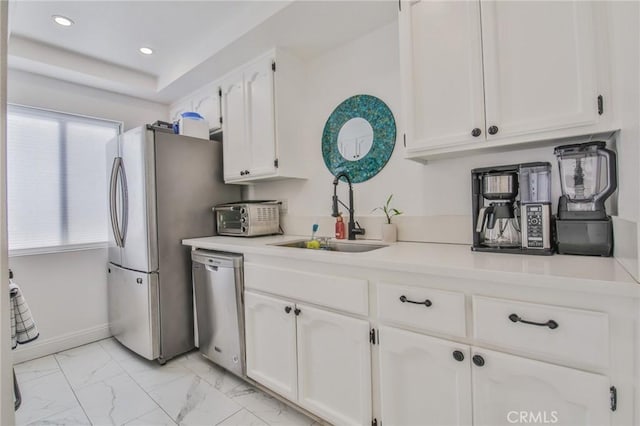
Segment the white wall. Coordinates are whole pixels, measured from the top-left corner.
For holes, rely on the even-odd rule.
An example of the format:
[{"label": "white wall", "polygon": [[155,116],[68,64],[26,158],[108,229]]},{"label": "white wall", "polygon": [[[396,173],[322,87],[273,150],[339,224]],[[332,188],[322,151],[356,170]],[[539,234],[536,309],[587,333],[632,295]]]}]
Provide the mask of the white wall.
[{"label": "white wall", "polygon": [[[305,162],[309,171],[309,179],[305,181],[286,181],[258,183],[246,191],[249,198],[264,199],[272,198],[288,200],[288,214],[282,218],[286,233],[308,234],[313,223],[320,223],[320,235],[332,236],[334,220],[329,216],[333,177],[324,165],[321,154],[321,140],[324,123],[334,108],[345,99],[356,94],[369,94],[379,97],[389,105],[397,121],[401,120],[397,21],[307,62],[308,101],[304,106],[308,113],[306,138],[301,141],[307,148]],[[554,212],[560,192],[557,164],[552,147],[527,149],[433,161],[423,165],[403,159],[402,139],[398,138],[392,158],[383,170],[371,180],[355,185],[355,211],[369,238],[380,238],[380,217],[370,211],[384,202],[389,194],[394,193],[394,206],[406,213],[393,221],[398,224],[400,240],[443,242],[469,244],[471,237],[470,169],[477,167],[535,161],[549,161],[552,165]],[[637,224],[640,207],[640,175],[638,164],[640,159],[639,26],[639,4],[635,2],[609,2],[606,9],[611,30],[600,38],[610,53],[612,96],[607,107],[612,108],[621,129],[616,142],[619,168],[619,190],[608,207],[609,213],[619,215],[615,220],[616,256],[636,279],[640,279],[639,253],[640,229]],[[346,185],[341,184],[341,199],[346,200]]]},{"label": "white wall", "polygon": [[[14,351],[14,360],[18,362],[75,346],[108,336],[106,277],[105,268],[107,260],[107,248],[89,250],[11,257],[8,262],[15,274],[15,281],[20,285],[31,308],[40,330],[40,338]],[[61,81],[11,69],[8,76],[8,102],[125,122],[125,130],[158,120],[166,120],[168,116],[168,106]]]},{"label": "white wall", "polygon": [[168,120],[168,105],[161,104],[85,86],[75,84],[38,75],[13,69],[10,69],[8,75],[8,102],[101,118],[119,121],[123,121],[126,130],[145,124],[149,124],[157,120]]},{"label": "white wall", "polygon": [[632,275],[640,282],[640,267],[638,261],[640,236],[638,224],[640,209],[640,145],[640,4],[636,2],[610,2],[609,7],[609,19],[611,26],[609,41],[611,48],[612,93],[614,113],[618,120],[620,131],[616,142],[618,155],[619,178],[618,217],[614,223],[615,255]]},{"label": "white wall", "polygon": [[[358,94],[369,94],[379,97],[390,107],[397,122],[401,119],[397,21],[377,30],[307,63],[308,101],[304,106],[308,111],[307,136],[302,142],[307,146],[307,156],[303,159],[309,170],[309,179],[305,181],[282,181],[255,184],[248,192],[249,197],[259,199],[272,198],[288,200],[288,213],[283,222],[287,233],[307,233],[314,221],[320,222],[320,235],[332,235],[334,219],[330,218],[333,177],[323,163],[321,151],[321,141],[324,124],[335,107],[348,97]],[[372,209],[383,204],[390,193],[394,194],[393,205],[404,212],[405,216],[397,218],[400,239],[461,243],[469,243],[471,235],[470,169],[477,167],[533,161],[556,162],[552,148],[541,148],[434,161],[424,165],[403,158],[402,136],[400,134],[391,158],[383,170],[370,180],[354,186],[355,211],[369,238],[379,238],[380,213],[370,214]],[[557,199],[560,195],[558,179],[554,176],[553,198]],[[341,199],[346,200],[346,184],[340,184]]]},{"label": "white wall", "polygon": [[15,351],[15,363],[35,358],[109,336],[107,313],[106,268],[107,257],[106,249],[94,249],[77,251],[25,256],[10,257],[9,264],[15,276],[15,281],[22,289],[40,332],[40,337],[33,342],[18,347]]},{"label": "white wall", "polygon": [[[7,263],[6,204],[6,104],[7,95],[6,91],[7,69],[7,30],[8,2],[0,2],[0,9],[0,275],[6,276],[8,268]],[[3,284],[0,296],[0,425],[14,425],[14,411],[12,371],[12,358],[10,350],[10,334],[9,297],[7,289]]]}]

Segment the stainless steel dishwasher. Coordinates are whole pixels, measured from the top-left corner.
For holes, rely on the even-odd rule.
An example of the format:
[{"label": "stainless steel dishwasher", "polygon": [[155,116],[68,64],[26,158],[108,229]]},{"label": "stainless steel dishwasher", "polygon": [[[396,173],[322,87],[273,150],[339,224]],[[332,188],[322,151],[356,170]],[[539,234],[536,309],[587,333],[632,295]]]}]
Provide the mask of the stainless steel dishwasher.
[{"label": "stainless steel dishwasher", "polygon": [[243,293],[243,257],[239,254],[212,251],[197,249],[192,252],[192,271],[199,349],[205,357],[231,372],[241,377],[245,377],[245,365]]}]

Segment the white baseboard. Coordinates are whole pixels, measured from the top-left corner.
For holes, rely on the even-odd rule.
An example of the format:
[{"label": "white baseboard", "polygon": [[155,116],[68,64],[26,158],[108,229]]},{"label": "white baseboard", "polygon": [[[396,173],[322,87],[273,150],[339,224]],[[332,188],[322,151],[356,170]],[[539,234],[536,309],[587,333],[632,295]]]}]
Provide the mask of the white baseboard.
[{"label": "white baseboard", "polygon": [[13,351],[13,358],[14,364],[38,358],[69,349],[103,339],[111,336],[108,323],[98,326],[46,339],[39,338],[32,342],[23,345],[19,345],[17,349]]}]

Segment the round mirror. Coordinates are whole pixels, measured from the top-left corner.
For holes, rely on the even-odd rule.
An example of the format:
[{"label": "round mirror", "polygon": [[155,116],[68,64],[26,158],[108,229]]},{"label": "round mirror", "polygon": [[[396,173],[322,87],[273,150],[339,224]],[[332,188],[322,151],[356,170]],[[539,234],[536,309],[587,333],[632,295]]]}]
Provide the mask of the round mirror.
[{"label": "round mirror", "polygon": [[338,134],[337,142],[339,151],[343,158],[349,161],[356,161],[367,155],[373,144],[373,129],[369,123],[364,119],[360,117],[356,117],[349,120],[343,125]]},{"label": "round mirror", "polygon": [[376,97],[368,95],[356,95],[345,100],[331,113],[324,127],[322,139],[322,153],[325,164],[333,175],[337,175],[342,172],[348,174],[353,184],[363,182],[373,177],[386,165],[392,154],[395,146],[396,132],[395,120],[391,111],[383,101]]}]

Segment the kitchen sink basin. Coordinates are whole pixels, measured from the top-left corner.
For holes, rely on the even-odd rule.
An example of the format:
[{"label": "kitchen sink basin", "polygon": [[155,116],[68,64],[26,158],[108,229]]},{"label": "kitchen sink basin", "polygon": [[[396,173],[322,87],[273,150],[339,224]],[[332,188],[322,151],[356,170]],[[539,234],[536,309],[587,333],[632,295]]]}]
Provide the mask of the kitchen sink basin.
[{"label": "kitchen sink basin", "polygon": [[[388,245],[380,244],[376,244],[365,242],[346,242],[330,241],[318,249],[308,249],[309,250],[330,251],[337,252],[358,253],[367,252],[386,247]],[[275,246],[304,249],[307,249],[306,245],[308,240],[299,240],[291,242],[271,244]]]}]

